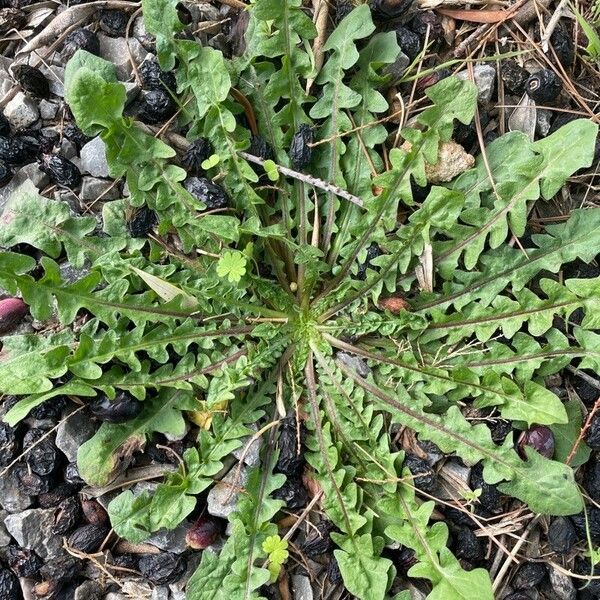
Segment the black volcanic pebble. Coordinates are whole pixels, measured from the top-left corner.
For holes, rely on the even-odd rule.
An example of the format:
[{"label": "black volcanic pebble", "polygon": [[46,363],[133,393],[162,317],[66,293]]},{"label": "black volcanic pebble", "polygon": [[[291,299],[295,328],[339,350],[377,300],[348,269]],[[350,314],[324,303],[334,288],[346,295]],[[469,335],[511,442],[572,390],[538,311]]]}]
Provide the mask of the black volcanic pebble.
[{"label": "black volcanic pebble", "polygon": [[163,552],[159,554],[145,555],[139,560],[139,569],[143,576],[156,585],[166,585],[177,580],[184,571],[185,565],[179,556],[167,552]]},{"label": "black volcanic pebble", "polygon": [[161,123],[169,119],[175,114],[177,107],[171,95],[165,89],[153,89],[142,93],[142,98],[138,105],[138,117],[142,122],[150,124],[156,124]]},{"label": "black volcanic pebble", "polygon": [[557,517],[552,522],[548,530],[548,542],[552,550],[560,554],[568,554],[571,550],[577,539],[575,528],[571,520],[566,517]]},{"label": "black volcanic pebble", "polygon": [[31,410],[30,417],[40,420],[55,420],[59,419],[67,403],[65,397],[56,397],[44,402]]},{"label": "black volcanic pebble", "polygon": [[338,0],[336,4],[335,23],[337,24],[345,18],[354,8],[354,6],[350,0]]},{"label": "black volcanic pebble", "polygon": [[225,209],[229,204],[229,197],[223,188],[209,179],[200,177],[189,177],[183,181],[184,188],[194,197],[202,202],[206,205],[206,210]]},{"label": "black volcanic pebble", "polygon": [[19,137],[10,137],[0,136],[0,159],[11,165],[20,165],[30,158],[30,150],[23,139]]},{"label": "black volcanic pebble", "polygon": [[330,521],[322,520],[316,525],[315,529],[311,529],[311,531],[305,542],[301,546],[301,551],[310,558],[314,559],[322,555],[331,551],[333,547],[333,543],[330,537],[330,534],[333,529],[333,525]]},{"label": "black volcanic pebble", "polygon": [[414,3],[414,0],[373,0],[371,4],[371,9],[374,16],[381,19],[397,18],[403,16],[411,8]]},{"label": "black volcanic pebble", "polygon": [[470,528],[466,527],[462,527],[453,532],[454,542],[454,551],[457,558],[466,560],[472,563],[475,563],[479,561],[483,555],[483,550],[481,542]]},{"label": "black volcanic pebble", "polygon": [[43,565],[43,560],[32,550],[26,548],[22,548],[15,545],[10,545],[6,550],[6,560],[9,566],[18,577],[23,577],[28,578],[37,574]]},{"label": "black volcanic pebble", "polygon": [[64,477],[66,482],[78,485],[83,485],[84,481],[79,475],[77,464],[75,462],[69,463],[65,469]]},{"label": "black volcanic pebble", "polygon": [[100,46],[98,37],[96,33],[86,28],[78,28],[68,34],[64,41],[63,46],[62,55],[65,61],[67,61],[80,49],[84,50],[92,54],[99,56],[100,52]]},{"label": "black volcanic pebble", "polygon": [[481,463],[478,463],[472,468],[470,478],[470,483],[472,490],[481,489],[482,491],[478,499],[481,506],[485,509],[493,513],[500,509],[502,499],[502,495],[498,490],[496,486],[485,482],[483,478],[483,467]]},{"label": "black volcanic pebble", "polygon": [[297,477],[287,477],[285,482],[282,487],[277,490],[272,494],[274,498],[283,500],[286,504],[287,508],[294,510],[302,508],[307,505],[308,495],[300,477],[296,476]]},{"label": "black volcanic pebble", "polygon": [[404,467],[409,469],[413,477],[412,483],[416,488],[428,493],[433,491],[436,481],[436,476],[434,471],[427,461],[413,454],[407,454],[404,461]]},{"label": "black volcanic pebble", "polygon": [[421,40],[418,34],[403,26],[397,26],[395,29],[397,41],[403,53],[413,62],[421,50]]},{"label": "black volcanic pebble", "polygon": [[[593,507],[586,507],[587,516],[587,520],[589,531],[591,541],[596,545],[600,544],[600,509]],[[571,520],[575,528],[578,539],[583,540],[587,540],[586,529],[586,520],[583,512],[576,515],[571,516]]]},{"label": "black volcanic pebble", "polygon": [[57,465],[58,455],[53,436],[48,436],[46,431],[38,428],[33,428],[25,433],[23,440],[23,449],[28,451],[25,457],[27,464],[32,471],[37,474],[43,476],[51,474]]},{"label": "black volcanic pebble", "polygon": [[127,225],[130,235],[135,238],[141,238],[146,237],[158,222],[158,218],[156,212],[147,207],[146,205],[135,210],[132,215],[127,221]]},{"label": "black volcanic pebble", "polygon": [[560,63],[566,68],[572,67],[575,55],[573,40],[571,35],[563,24],[559,23],[555,28],[550,38],[550,44],[553,48]]},{"label": "black volcanic pebble", "polygon": [[182,158],[182,165],[190,174],[198,174],[203,171],[201,165],[206,160],[214,153],[213,146],[207,138],[198,138],[191,143]]},{"label": "black volcanic pebble", "polygon": [[20,441],[17,435],[17,429],[0,420],[0,466],[7,466],[13,459],[16,455],[18,450]]},{"label": "black volcanic pebble", "polygon": [[144,404],[125,392],[118,392],[113,400],[104,395],[100,395],[89,403],[90,412],[99,420],[111,423],[121,423],[135,418],[141,411]]},{"label": "black volcanic pebble", "polygon": [[525,89],[528,95],[537,103],[541,104],[552,103],[558,96],[562,88],[562,82],[556,73],[549,69],[543,69],[529,77],[525,85]]},{"label": "black volcanic pebble", "polygon": [[129,15],[127,12],[120,10],[102,10],[99,22],[101,29],[109,35],[115,37],[119,37],[125,35],[127,24],[129,20]]},{"label": "black volcanic pebble", "polygon": [[411,21],[408,26],[414,32],[423,37],[425,36],[429,29],[429,40],[434,41],[442,35],[443,31],[441,19],[434,11],[419,11]]},{"label": "black volcanic pebble", "polygon": [[258,135],[252,134],[250,141],[250,146],[247,152],[264,160],[274,160],[275,157],[272,149],[265,139]]},{"label": "black volcanic pebble", "polygon": [[310,162],[312,157],[312,148],[310,145],[313,141],[313,130],[306,124],[301,124],[296,132],[295,132],[290,145],[289,155],[293,166],[296,170],[300,170],[307,166]]},{"label": "black volcanic pebble", "polygon": [[360,264],[359,265],[356,277],[356,279],[361,280],[366,280],[366,273],[367,269],[372,269],[376,271],[380,271],[380,267],[371,265],[371,261],[384,253],[376,242],[372,242],[367,249],[367,253],[365,262]]},{"label": "black volcanic pebble", "polygon": [[0,136],[6,136],[10,135],[10,125],[4,114],[5,113],[0,112]]},{"label": "black volcanic pebble", "polygon": [[176,82],[175,75],[171,72],[166,72],[162,70],[156,60],[152,59],[146,59],[139,67],[139,73],[142,84],[142,88],[148,90],[159,89],[163,90],[166,88],[174,92],[176,88]]},{"label": "black volcanic pebble", "polygon": [[[588,429],[587,430],[585,436],[585,440],[588,446],[593,450],[600,450],[600,413],[597,413],[593,418]],[[600,396],[600,392],[594,387],[594,396],[596,400]]]},{"label": "black volcanic pebble", "polygon": [[582,481],[583,486],[593,500],[597,502],[600,500],[600,462],[595,454],[586,464],[584,468],[584,475]]},{"label": "black volcanic pebble", "polygon": [[[304,459],[302,451],[298,452],[298,429],[295,418],[288,417],[282,420],[280,427],[279,436],[277,443],[279,454],[276,466],[276,470],[281,473],[292,476],[300,473],[304,463]],[[302,424],[299,429],[300,431],[300,447],[302,446],[304,430]]]},{"label": "black volcanic pebble", "polygon": [[63,129],[63,133],[64,137],[74,144],[79,151],[87,143],[93,139],[86,135],[73,123],[67,123]]},{"label": "black volcanic pebble", "polygon": [[44,154],[39,162],[41,170],[49,176],[50,180],[60,186],[71,188],[77,187],[81,182],[81,173],[78,167],[68,159],[60,155],[54,155]]},{"label": "black volcanic pebble", "polygon": [[22,598],[21,588],[18,579],[11,571],[0,566],[0,600],[21,600]]},{"label": "black volcanic pebble", "polygon": [[521,564],[516,573],[513,582],[513,587],[520,589],[534,588],[541,583],[547,573],[546,566],[542,563],[530,562],[526,562]]},{"label": "black volcanic pebble", "polygon": [[502,62],[501,73],[501,77],[505,88],[511,93],[517,95],[522,95],[525,90],[525,84],[530,74],[513,59],[509,59]]},{"label": "black volcanic pebble", "polygon": [[22,89],[26,92],[34,96],[41,98],[48,98],[50,95],[50,90],[49,83],[46,77],[37,67],[21,64],[13,67],[12,70],[15,77]]}]

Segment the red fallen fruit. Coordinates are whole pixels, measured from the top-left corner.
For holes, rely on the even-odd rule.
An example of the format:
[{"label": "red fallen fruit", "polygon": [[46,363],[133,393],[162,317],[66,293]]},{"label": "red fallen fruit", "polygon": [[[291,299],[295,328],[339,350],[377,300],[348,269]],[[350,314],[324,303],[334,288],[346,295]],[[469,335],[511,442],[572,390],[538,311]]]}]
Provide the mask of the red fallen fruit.
[{"label": "red fallen fruit", "polygon": [[378,302],[379,308],[383,310],[387,310],[394,314],[398,314],[409,309],[409,303],[401,297],[389,297],[387,298],[380,298]]},{"label": "red fallen fruit", "polygon": [[6,298],[0,301],[0,335],[8,333],[14,326],[18,324],[27,313],[28,307],[20,298]]},{"label": "red fallen fruit", "polygon": [[525,458],[524,446],[530,446],[540,454],[545,457],[551,459],[554,453],[555,445],[554,435],[548,427],[541,425],[534,425],[527,430],[523,432],[519,437],[517,444],[519,452]]},{"label": "red fallen fruit", "polygon": [[200,516],[193,524],[186,534],[186,542],[189,547],[196,550],[202,550],[213,544],[217,539],[221,533],[222,528],[220,522],[216,519],[209,516]]}]

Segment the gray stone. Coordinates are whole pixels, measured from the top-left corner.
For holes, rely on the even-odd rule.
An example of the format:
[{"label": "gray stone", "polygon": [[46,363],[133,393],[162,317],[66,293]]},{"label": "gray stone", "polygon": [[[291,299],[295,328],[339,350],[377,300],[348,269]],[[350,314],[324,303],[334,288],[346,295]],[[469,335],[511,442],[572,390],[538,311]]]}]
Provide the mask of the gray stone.
[{"label": "gray stone", "polygon": [[9,513],[17,513],[26,509],[32,504],[33,498],[25,494],[21,489],[17,476],[12,468],[9,472],[0,477],[0,506]]},{"label": "gray stone", "polygon": [[291,579],[291,583],[292,593],[294,600],[313,600],[313,592],[311,584],[309,577],[302,575],[292,575]]},{"label": "gray stone", "polygon": [[34,100],[28,97],[22,92],[18,92],[10,102],[5,106],[4,113],[6,117],[13,129],[18,129],[27,128],[33,125],[38,119],[40,115],[38,108]]},{"label": "gray stone", "polygon": [[[56,436],[56,445],[65,455],[70,462],[76,461],[77,457],[77,451],[81,445],[93,436],[97,428],[96,422],[91,419],[89,414],[85,411],[80,411],[67,418],[63,414],[63,418],[57,429]],[[70,413],[75,409],[71,406],[68,411]]]},{"label": "gray stone", "polygon": [[337,359],[348,367],[356,372],[360,376],[364,378],[368,376],[371,372],[371,370],[363,359],[355,355],[340,351],[336,353],[336,359]]},{"label": "gray stone", "polygon": [[4,525],[4,519],[10,514],[6,511],[2,510],[0,512],[0,549],[7,547],[11,541],[11,537],[8,533]]},{"label": "gray stone", "polygon": [[52,65],[48,67],[40,64],[40,69],[46,77],[49,83],[50,92],[55,95],[61,98],[64,97],[64,67]]},{"label": "gray stone", "polygon": [[17,542],[21,546],[34,551],[43,559],[52,558],[60,554],[62,550],[62,538],[53,534],[52,530],[54,523],[54,508],[48,509],[29,509],[19,513],[12,514],[6,517],[4,522],[8,531]]},{"label": "gray stone", "polygon": [[[186,565],[186,570],[176,583],[169,584],[169,588],[172,594],[177,598],[177,594],[184,592],[187,583],[197,569],[202,559],[202,552],[193,552],[188,557]],[[215,549],[215,545],[210,546],[211,550],[218,554],[220,550]]]},{"label": "gray stone", "polygon": [[392,82],[399,80],[404,74],[406,69],[409,65],[411,61],[403,52],[400,52],[397,57],[394,63],[387,65],[384,70],[384,74],[391,75]]},{"label": "gray stone", "polygon": [[74,593],[73,600],[101,600],[103,595],[103,589],[101,585],[97,582],[89,580],[83,583],[82,585],[78,586]]},{"label": "gray stone", "polygon": [[88,173],[94,177],[105,178],[109,178],[109,172],[108,163],[106,157],[105,144],[100,137],[96,137],[82,147],[80,155],[81,159],[81,169],[82,173]]},{"label": "gray stone", "polygon": [[139,85],[135,82],[128,82],[123,84],[125,88],[126,92],[126,106],[130,104],[139,94],[141,89]]},{"label": "gray stone", "polygon": [[[249,442],[252,436],[247,436],[241,440],[242,444],[240,447],[233,451],[233,455],[237,460],[242,460],[242,456],[244,456],[243,461],[250,467],[258,465],[260,458],[259,454],[261,445],[261,438],[259,437],[254,440],[249,448],[246,450],[246,446]],[[248,427],[255,432],[259,429],[256,424],[252,424]]]},{"label": "gray stone", "polygon": [[[496,74],[496,70],[493,66],[486,64],[482,64],[480,65],[476,65],[473,69],[473,76],[474,82],[478,89],[478,99],[480,103],[488,103],[491,99],[494,89]],[[466,71],[462,71],[457,74],[457,77],[464,80],[470,80],[470,74],[468,70]]]},{"label": "gray stone", "polygon": [[243,465],[241,469],[235,467],[229,471],[221,481],[211,488],[207,498],[207,510],[211,515],[223,518],[227,518],[230,514],[236,510],[239,493],[239,490],[246,485],[248,478],[248,469]]},{"label": "gray stone", "polygon": [[62,280],[68,284],[72,284],[78,281],[90,273],[90,268],[89,264],[81,268],[77,268],[68,262],[64,262],[59,265],[59,270]]},{"label": "gray stone", "polygon": [[205,2],[194,2],[188,4],[187,7],[190,11],[194,25],[194,26],[207,21],[218,21],[222,20],[219,10],[214,6]]},{"label": "gray stone", "polygon": [[553,113],[549,110],[537,108],[536,115],[536,133],[541,137],[545,137],[547,136],[551,126],[551,122]]},{"label": "gray stone", "polygon": [[153,589],[152,593],[151,600],[167,600],[169,597],[169,588],[166,586],[158,586]]},{"label": "gray stone", "polygon": [[187,550],[186,537],[187,530],[191,524],[186,520],[181,523],[178,527],[173,530],[163,529],[159,530],[146,540],[146,542],[162,550],[177,554],[181,554]]},{"label": "gray stone", "polygon": [[[154,36],[150,35],[146,30],[143,17],[141,16],[135,19],[132,30],[134,36],[148,52],[152,52],[155,39]],[[194,5],[195,4],[190,4],[190,11]]]},{"label": "gray stone", "polygon": [[64,137],[61,142],[61,149],[60,153],[66,158],[71,160],[77,156],[77,149],[75,145],[69,140]]},{"label": "gray stone", "polygon": [[551,568],[549,574],[549,585],[546,584],[543,589],[545,597],[546,597],[550,600],[575,600],[577,596],[576,590],[571,578],[562,573],[555,568]]},{"label": "gray stone", "polygon": [[127,81],[132,77],[133,69],[130,58],[130,54],[136,64],[140,64],[143,60],[147,52],[139,41],[134,37],[127,40],[124,38],[113,38],[99,33],[98,37],[100,42],[100,55],[105,59],[114,64],[116,68],[118,78],[123,81]]},{"label": "gray stone", "polygon": [[50,120],[55,118],[58,111],[58,106],[56,103],[48,101],[44,99],[39,102],[39,110],[41,118],[45,120]]},{"label": "gray stone", "polygon": [[104,201],[116,199],[120,197],[119,189],[119,185],[113,181],[87,176],[82,178],[81,190],[79,196],[82,200],[97,200]]},{"label": "gray stone", "polygon": [[122,594],[114,592],[112,592],[107,594],[104,598],[104,600],[131,600],[130,598]]}]

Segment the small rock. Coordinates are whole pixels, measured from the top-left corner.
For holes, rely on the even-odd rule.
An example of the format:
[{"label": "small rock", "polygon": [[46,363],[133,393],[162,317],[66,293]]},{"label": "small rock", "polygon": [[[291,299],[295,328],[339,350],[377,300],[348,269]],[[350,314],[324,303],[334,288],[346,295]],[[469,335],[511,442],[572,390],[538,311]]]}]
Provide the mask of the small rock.
[{"label": "small rock", "polygon": [[0,549],[7,547],[11,541],[11,537],[8,533],[4,525],[4,519],[10,514],[6,511],[2,510],[0,513]]},{"label": "small rock", "polygon": [[126,99],[125,106],[129,105],[139,94],[141,89],[139,85],[135,82],[128,82],[123,84],[125,88],[126,92]]},{"label": "small rock", "polygon": [[99,583],[90,580],[85,582],[76,589],[74,593],[73,600],[102,600],[103,589]]},{"label": "small rock", "polygon": [[394,63],[387,65],[383,71],[385,75],[390,75],[392,82],[400,80],[404,74],[406,69],[409,65],[411,61],[407,55],[400,51]]},{"label": "small rock", "polygon": [[[476,65],[473,69],[473,80],[478,89],[478,99],[480,103],[484,104],[490,101],[495,88],[496,69],[493,66],[486,64]],[[470,75],[469,71],[463,71],[455,75],[459,78],[465,80],[470,80]]]},{"label": "small rock", "polygon": [[69,140],[64,137],[61,142],[60,150],[60,154],[69,160],[73,160],[77,155],[77,149],[75,145]]},{"label": "small rock", "polygon": [[38,119],[40,115],[38,108],[35,101],[27,96],[22,92],[18,92],[10,102],[5,106],[4,113],[12,128],[16,130],[27,128],[34,124]]},{"label": "small rock", "polygon": [[32,504],[33,498],[27,495],[23,492],[17,476],[12,468],[8,473],[0,477],[0,506],[9,513],[17,513],[26,509]]},{"label": "small rock", "polygon": [[153,545],[162,550],[177,554],[181,554],[187,550],[186,537],[187,530],[191,524],[186,520],[173,530],[162,529],[152,535],[146,542]]},{"label": "small rock", "polygon": [[536,133],[541,137],[546,137],[549,132],[553,115],[551,111],[544,109],[537,108],[536,115],[537,119],[536,124]]},{"label": "small rock", "polygon": [[83,177],[82,181],[81,190],[79,195],[82,200],[98,200],[102,201],[113,200],[120,197],[119,186],[113,181],[92,177]]},{"label": "small rock", "polygon": [[356,372],[360,376],[364,378],[368,376],[371,372],[371,370],[363,359],[355,355],[340,351],[336,353],[336,359],[337,359],[348,367]]},{"label": "small rock", "polygon": [[311,584],[309,577],[302,575],[292,575],[291,579],[292,589],[293,596],[294,600],[313,600],[313,592]]},{"label": "small rock", "polygon": [[109,172],[108,163],[106,157],[106,153],[105,144],[100,137],[96,137],[82,147],[80,155],[81,157],[81,169],[82,173],[88,173],[94,177],[105,178],[109,178]]},{"label": "small rock", "polygon": [[544,586],[544,593],[549,600],[575,600],[577,596],[576,590],[571,578],[565,575],[552,567],[549,574],[550,586]]},{"label": "small rock", "polygon": [[158,586],[153,589],[152,593],[151,600],[167,600],[169,597],[169,588],[166,586]]},{"label": "small rock", "polygon": [[53,94],[61,98],[64,97],[64,74],[65,70],[64,67],[52,65],[47,68],[43,65],[39,67],[48,80],[50,91]]},{"label": "small rock", "polygon": [[48,509],[29,509],[19,513],[12,514],[6,517],[4,522],[8,531],[17,542],[21,546],[34,551],[43,559],[52,558],[61,553],[62,545],[62,540],[60,536],[53,535],[52,530],[54,523],[54,508]]},{"label": "small rock", "polygon": [[90,273],[90,269],[89,265],[81,268],[75,268],[72,264],[68,262],[64,262],[59,265],[59,270],[62,281],[69,284],[73,284],[89,274]]},{"label": "small rock", "polygon": [[462,146],[452,141],[441,143],[439,151],[438,162],[434,165],[430,165],[426,162],[425,168],[426,176],[429,183],[435,184],[449,182],[460,174],[472,167],[475,163],[474,157],[466,152]]},{"label": "small rock", "polygon": [[194,26],[194,29],[200,23],[219,21],[222,19],[218,9],[214,6],[206,2],[194,2],[188,4],[186,8],[189,8]]},{"label": "small rock", "polygon": [[[154,51],[154,37],[147,33],[144,22],[144,18],[141,16],[135,19],[132,30],[134,36],[148,52]],[[190,7],[190,10],[194,5],[193,3]]]},{"label": "small rock", "polygon": [[55,118],[58,111],[58,105],[52,102],[51,102],[44,99],[40,101],[39,108],[40,115],[42,119],[46,120],[50,120]]},{"label": "small rock", "polygon": [[112,592],[107,594],[104,598],[104,600],[130,600],[130,598],[122,594],[114,592]]},{"label": "small rock", "polygon": [[239,469],[235,467],[229,471],[225,477],[210,490],[207,499],[207,509],[210,514],[217,517],[226,518],[236,510],[239,492],[235,491],[245,486],[248,479],[248,471],[246,467]]},{"label": "small rock", "polygon": [[123,81],[129,80],[133,73],[132,65],[130,59],[130,53],[135,63],[139,64],[142,62],[147,52],[139,41],[135,38],[126,39],[121,37],[117,38],[109,37],[100,33],[98,36],[100,43],[100,53],[101,57],[115,65],[118,78]]},{"label": "small rock", "polygon": [[[248,436],[241,440],[242,444],[240,447],[233,451],[233,456],[240,461],[245,451],[245,454],[243,460],[245,464],[251,467],[258,465],[260,458],[259,454],[260,452],[261,443],[260,437],[254,440],[247,450],[246,446],[252,437]],[[248,427],[256,432],[258,428],[256,424],[252,424]]]},{"label": "small rock", "polygon": [[[81,411],[65,419],[64,417],[57,429],[56,438],[56,445],[65,455],[70,462],[75,462],[77,458],[77,452],[80,446],[94,435],[98,425],[91,419],[89,414],[85,411]],[[70,407],[69,413],[73,411],[75,407]]]}]

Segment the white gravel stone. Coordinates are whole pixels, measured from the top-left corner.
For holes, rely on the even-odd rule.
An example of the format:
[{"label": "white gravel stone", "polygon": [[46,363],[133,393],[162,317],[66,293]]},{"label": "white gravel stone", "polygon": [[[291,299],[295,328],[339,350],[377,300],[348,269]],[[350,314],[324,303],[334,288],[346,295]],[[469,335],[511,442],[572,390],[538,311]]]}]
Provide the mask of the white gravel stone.
[{"label": "white gravel stone", "polygon": [[226,518],[236,510],[239,494],[238,490],[246,485],[248,478],[248,471],[246,467],[238,469],[234,466],[221,481],[211,488],[207,498],[207,509],[210,514],[217,517]]},{"label": "white gravel stone", "polygon": [[58,111],[58,106],[56,103],[48,101],[44,99],[40,101],[39,108],[40,115],[42,119],[46,120],[50,120],[55,118]]},{"label": "white gravel stone", "polygon": [[35,101],[27,96],[22,92],[18,92],[15,96],[6,106],[3,112],[13,129],[27,128],[34,124],[38,119],[40,115],[38,108]]},{"label": "white gravel stone", "polygon": [[[259,455],[261,443],[261,438],[259,437],[253,441],[251,445],[246,452],[243,459],[245,464],[252,467],[258,465],[260,459]],[[247,436],[241,440],[243,445],[232,452],[233,456],[240,461],[247,445],[251,438],[251,436]],[[256,424],[252,424],[248,427],[255,432],[259,429]]]},{"label": "white gravel stone", "polygon": [[[493,66],[486,64],[479,65],[476,65],[473,69],[473,74],[474,82],[478,89],[478,99],[480,103],[487,103],[490,101],[495,88],[494,87],[496,75],[496,70]],[[469,71],[462,71],[457,74],[458,79],[469,80],[470,76]]]},{"label": "white gravel stone", "polygon": [[81,159],[81,169],[82,173],[88,173],[94,177],[109,178],[109,170],[105,150],[105,145],[103,141],[100,137],[96,137],[82,147],[80,155]]},{"label": "white gravel stone", "polygon": [[131,38],[127,40],[124,38],[113,38],[99,33],[100,51],[101,57],[115,65],[119,80],[125,81],[129,80],[133,74],[133,70],[130,58],[130,53],[136,64],[140,64],[146,56],[147,52],[136,38]]}]

